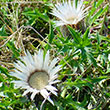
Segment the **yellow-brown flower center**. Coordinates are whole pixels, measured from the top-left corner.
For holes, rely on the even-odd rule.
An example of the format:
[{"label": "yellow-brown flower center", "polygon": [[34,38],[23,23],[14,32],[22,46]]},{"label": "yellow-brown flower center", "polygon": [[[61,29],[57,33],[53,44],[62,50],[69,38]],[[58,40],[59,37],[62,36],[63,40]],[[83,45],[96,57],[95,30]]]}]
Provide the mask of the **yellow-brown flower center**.
[{"label": "yellow-brown flower center", "polygon": [[75,16],[71,15],[73,16],[67,16],[66,21],[67,19],[67,21],[72,23],[76,18],[77,21],[78,17],[79,16]]},{"label": "yellow-brown flower center", "polygon": [[42,71],[44,72],[35,72],[32,74],[31,75],[28,80],[29,85],[33,88],[40,90],[44,88],[46,88],[44,87],[48,84],[49,76],[46,72]]},{"label": "yellow-brown flower center", "polygon": [[65,19],[70,22],[74,22],[72,21],[76,18],[73,17]]}]

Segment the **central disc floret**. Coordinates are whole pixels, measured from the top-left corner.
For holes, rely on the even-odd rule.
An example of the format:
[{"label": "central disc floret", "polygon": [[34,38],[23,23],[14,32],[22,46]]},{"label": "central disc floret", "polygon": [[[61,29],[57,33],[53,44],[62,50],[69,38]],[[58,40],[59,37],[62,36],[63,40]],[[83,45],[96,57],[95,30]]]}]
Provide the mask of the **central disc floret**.
[{"label": "central disc floret", "polygon": [[45,88],[46,85],[48,85],[49,76],[46,72],[42,71],[40,72],[35,72],[32,74],[30,76],[28,80],[29,85],[33,88],[38,89],[36,90],[40,90],[44,88]]},{"label": "central disc floret", "polygon": [[73,21],[73,20],[77,19],[77,16],[71,16],[66,18],[67,21],[72,23]]}]

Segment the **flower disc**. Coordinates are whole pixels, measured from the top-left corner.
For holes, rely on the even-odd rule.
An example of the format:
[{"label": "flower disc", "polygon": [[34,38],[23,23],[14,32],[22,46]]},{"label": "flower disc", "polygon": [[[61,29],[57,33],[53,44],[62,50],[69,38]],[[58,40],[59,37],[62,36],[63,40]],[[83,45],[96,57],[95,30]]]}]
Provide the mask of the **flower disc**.
[{"label": "flower disc", "polygon": [[29,85],[33,88],[40,90],[44,88],[45,88],[46,85],[48,85],[49,76],[48,75],[46,72],[36,72],[32,74],[31,74],[28,80]]}]

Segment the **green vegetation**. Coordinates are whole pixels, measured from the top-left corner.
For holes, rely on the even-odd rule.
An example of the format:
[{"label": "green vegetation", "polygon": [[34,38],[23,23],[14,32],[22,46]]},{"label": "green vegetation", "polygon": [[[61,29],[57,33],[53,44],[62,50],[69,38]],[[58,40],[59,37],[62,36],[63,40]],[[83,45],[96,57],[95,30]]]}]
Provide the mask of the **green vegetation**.
[{"label": "green vegetation", "polygon": [[[50,14],[56,2],[55,0],[21,0],[21,2],[16,0],[1,0],[0,7],[0,110],[35,110],[40,109],[40,104],[41,106],[43,100],[40,100],[40,98],[36,98],[35,101],[31,101],[29,95],[25,96],[22,96],[23,90],[18,88],[14,88],[14,84],[12,81],[17,79],[14,77],[10,76],[10,72],[14,70],[14,62],[18,61],[20,56],[24,56],[26,49],[32,54],[42,48],[46,52],[50,49],[51,58],[58,57],[59,59],[59,65],[62,65],[60,72],[58,72],[60,82],[56,85],[55,85],[58,90],[58,96],[51,95],[51,98],[54,102],[54,106],[47,101],[43,105],[42,110],[103,110],[110,110],[110,0],[84,0],[85,7],[89,7],[87,16],[76,25],[74,26],[69,25],[62,28],[53,26],[55,25],[53,21],[57,18]],[[65,36],[63,32],[67,32]],[[76,5],[77,3],[78,0],[76,0]]]}]

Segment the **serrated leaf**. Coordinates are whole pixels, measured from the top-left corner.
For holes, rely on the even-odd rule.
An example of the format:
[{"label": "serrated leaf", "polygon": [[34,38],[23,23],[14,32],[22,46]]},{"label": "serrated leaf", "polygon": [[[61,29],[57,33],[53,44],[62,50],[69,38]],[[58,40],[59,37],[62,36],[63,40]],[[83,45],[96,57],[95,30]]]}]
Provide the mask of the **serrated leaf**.
[{"label": "serrated leaf", "polygon": [[81,40],[79,33],[75,31],[72,27],[68,26],[67,26],[75,42],[75,43],[80,44]]},{"label": "serrated leaf", "polygon": [[89,32],[89,28],[87,28],[87,29],[83,36],[82,35],[83,39],[83,40],[87,40],[88,38]]}]

